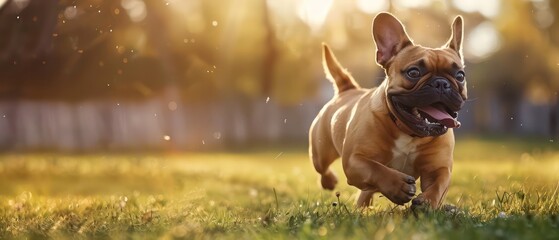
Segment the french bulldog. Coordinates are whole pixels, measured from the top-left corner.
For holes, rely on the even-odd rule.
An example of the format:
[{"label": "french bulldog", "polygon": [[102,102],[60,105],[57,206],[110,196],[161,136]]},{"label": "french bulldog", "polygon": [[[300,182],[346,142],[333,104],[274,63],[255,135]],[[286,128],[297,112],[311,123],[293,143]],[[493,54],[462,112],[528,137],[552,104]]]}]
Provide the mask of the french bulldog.
[{"label": "french bulldog", "polygon": [[[401,22],[390,13],[379,13],[374,19],[372,25],[372,36],[376,45],[376,63],[385,70],[386,78],[378,87],[370,89],[361,88],[347,70],[340,65],[328,46],[323,43],[323,64],[326,75],[333,83],[335,92],[334,96],[320,111],[310,127],[309,154],[315,169],[321,175],[320,182],[324,189],[333,190],[338,181],[335,175],[328,167],[340,156],[348,184],[361,190],[356,204],[363,207],[372,204],[372,195],[379,192],[394,203],[401,205],[412,201],[412,207],[420,206],[435,209],[440,207],[450,183],[453,161],[453,151],[455,143],[453,129],[460,126],[457,116],[467,97],[466,79],[462,55],[462,46],[463,20],[461,16],[456,17],[451,25],[452,34],[447,43],[439,48],[428,48],[413,43]],[[416,196],[416,181],[421,177],[421,193]]]}]

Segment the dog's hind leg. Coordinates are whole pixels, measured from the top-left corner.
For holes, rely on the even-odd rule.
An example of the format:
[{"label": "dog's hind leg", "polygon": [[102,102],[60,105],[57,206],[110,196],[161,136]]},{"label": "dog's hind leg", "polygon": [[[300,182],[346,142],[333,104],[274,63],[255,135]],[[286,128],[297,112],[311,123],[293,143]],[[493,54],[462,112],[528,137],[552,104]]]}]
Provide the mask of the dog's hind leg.
[{"label": "dog's hind leg", "polygon": [[309,152],[314,166],[316,171],[321,175],[321,184],[324,189],[333,190],[338,181],[336,175],[328,168],[339,156],[339,155],[333,146],[326,146],[331,144],[320,143],[316,142],[314,143],[311,141]]},{"label": "dog's hind leg", "polygon": [[357,206],[362,207],[364,208],[369,206],[372,205],[372,198],[375,191],[371,191],[367,190],[368,191],[362,191],[361,189],[360,194],[357,200]]},{"label": "dog's hind leg", "polygon": [[321,175],[321,184],[324,189],[333,190],[338,182],[336,175],[329,169],[325,172],[325,173]]}]

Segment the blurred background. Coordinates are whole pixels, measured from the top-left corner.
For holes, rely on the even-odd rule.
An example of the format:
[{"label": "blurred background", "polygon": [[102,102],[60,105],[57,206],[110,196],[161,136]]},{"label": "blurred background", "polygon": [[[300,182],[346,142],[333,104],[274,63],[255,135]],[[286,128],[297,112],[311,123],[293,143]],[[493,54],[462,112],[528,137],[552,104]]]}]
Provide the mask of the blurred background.
[{"label": "blurred background", "polygon": [[543,0],[448,0],[354,0],[165,0],[0,0],[0,151],[55,150],[65,151],[130,150],[200,150],[231,149],[276,144],[306,145],[310,123],[322,106],[333,94],[332,86],[325,78],[321,64],[321,41],[330,44],[342,64],[349,69],[362,86],[371,87],[380,83],[385,76],[374,60],[375,46],[371,38],[371,22],[376,13],[388,10],[402,20],[415,44],[431,47],[441,47],[450,36],[450,22],[459,13],[465,18],[464,50],[470,99],[460,114],[461,127],[456,135],[504,135],[510,137],[534,137],[554,141],[558,137],[559,39],[559,1]]}]

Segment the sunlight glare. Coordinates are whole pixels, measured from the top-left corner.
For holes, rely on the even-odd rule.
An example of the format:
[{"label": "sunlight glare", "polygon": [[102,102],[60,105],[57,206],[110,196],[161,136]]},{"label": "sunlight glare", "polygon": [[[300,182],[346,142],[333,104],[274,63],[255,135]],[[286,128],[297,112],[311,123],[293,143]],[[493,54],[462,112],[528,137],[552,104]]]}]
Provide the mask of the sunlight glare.
[{"label": "sunlight glare", "polygon": [[369,0],[357,0],[357,4],[356,2],[358,8],[365,13],[373,14],[379,12],[388,10],[389,4],[387,0],[377,0],[373,1]]},{"label": "sunlight glare", "polygon": [[539,27],[544,29],[550,27],[553,23],[555,19],[554,15],[551,8],[550,9],[550,4],[549,0],[532,0],[532,4],[534,8],[533,13],[536,21]]},{"label": "sunlight glare", "polygon": [[482,59],[488,57],[499,49],[500,45],[500,41],[498,33],[494,26],[488,21],[487,21],[480,24],[473,29],[471,31],[465,43],[466,45],[465,50],[466,48],[468,54],[475,59]]},{"label": "sunlight glare", "polygon": [[128,15],[133,22],[139,22],[143,20],[144,20],[147,15],[147,11],[146,6],[144,1],[140,0],[122,0],[121,2],[121,6],[125,9]]},{"label": "sunlight glare", "polygon": [[494,17],[498,15],[500,11],[500,4],[501,4],[500,0],[470,0],[466,1],[462,0],[453,0],[452,2],[455,7],[462,11],[470,13],[471,12],[479,12],[484,16],[490,18]]},{"label": "sunlight glare", "polygon": [[401,7],[408,8],[418,8],[425,7],[430,5],[432,1],[430,0],[419,1],[415,0],[394,0],[393,3],[394,4]]},{"label": "sunlight glare", "polygon": [[334,0],[303,0],[297,3],[297,13],[300,18],[310,27],[313,32],[319,30],[325,21]]},{"label": "sunlight glare", "polygon": [[18,12],[22,10],[26,7],[28,6],[30,0],[14,0],[13,3],[14,3],[16,7]]}]

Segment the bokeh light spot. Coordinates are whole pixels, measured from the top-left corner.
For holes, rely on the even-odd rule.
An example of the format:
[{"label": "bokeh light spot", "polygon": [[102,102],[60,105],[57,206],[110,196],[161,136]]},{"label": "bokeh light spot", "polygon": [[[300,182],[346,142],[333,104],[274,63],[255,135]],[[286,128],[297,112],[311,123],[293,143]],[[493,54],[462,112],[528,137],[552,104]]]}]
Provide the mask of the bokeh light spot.
[{"label": "bokeh light spot", "polygon": [[333,2],[332,0],[303,0],[298,3],[297,9],[297,13],[300,18],[310,27],[312,31],[316,32],[321,28],[325,21]]},{"label": "bokeh light spot", "polygon": [[490,22],[487,21],[480,24],[473,29],[471,31],[468,38],[466,39],[465,46],[466,54],[475,59],[482,59],[487,57],[498,50],[500,46],[500,40],[499,35],[496,29]]},{"label": "bokeh light spot", "polygon": [[144,20],[147,15],[147,11],[146,6],[144,1],[140,0],[122,0],[121,2],[121,6],[125,9],[128,15],[133,22],[139,22],[143,20]]},{"label": "bokeh light spot", "polygon": [[176,102],[174,101],[170,101],[168,104],[168,109],[172,111],[173,111],[177,110],[178,106]]},{"label": "bokeh light spot", "polygon": [[367,0],[357,0],[356,4],[358,8],[362,11],[366,13],[372,14],[387,10],[389,6],[388,1],[386,0],[373,0],[375,1]]}]

